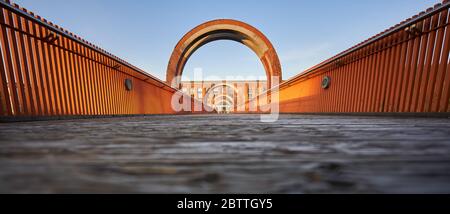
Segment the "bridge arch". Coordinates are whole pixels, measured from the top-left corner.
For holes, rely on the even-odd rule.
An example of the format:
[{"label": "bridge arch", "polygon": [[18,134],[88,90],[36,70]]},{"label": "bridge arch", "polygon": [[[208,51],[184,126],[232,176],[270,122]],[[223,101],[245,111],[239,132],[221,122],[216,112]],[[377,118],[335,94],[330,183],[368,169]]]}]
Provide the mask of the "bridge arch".
[{"label": "bridge arch", "polygon": [[281,65],[275,49],[266,36],[257,29],[250,25],[240,21],[229,19],[219,19],[204,23],[196,27],[183,36],[174,49],[169,61],[166,76],[166,81],[173,87],[179,89],[180,87],[181,76],[186,63],[195,51],[204,45],[211,42],[219,40],[230,40],[242,43],[254,51],[261,61],[266,72],[267,80],[267,88],[271,88],[271,83],[272,77],[279,77],[280,81],[282,77]]},{"label": "bridge arch", "polygon": [[228,112],[233,111],[233,110],[235,106],[234,99],[228,95],[225,95],[223,94],[218,96],[214,99],[214,103],[213,108],[216,109],[217,112],[224,112],[222,111]]},{"label": "bridge arch", "polygon": [[214,102],[217,103],[218,103],[223,100],[224,100],[234,105],[234,98],[228,95],[222,94],[220,95],[219,95],[214,98]]},{"label": "bridge arch", "polygon": [[204,97],[205,98],[209,97],[210,93],[211,93],[217,88],[230,88],[234,91],[233,92],[237,94],[238,93],[238,89],[232,84],[224,83],[219,83],[221,84],[216,84],[213,86],[207,89],[207,90]]}]

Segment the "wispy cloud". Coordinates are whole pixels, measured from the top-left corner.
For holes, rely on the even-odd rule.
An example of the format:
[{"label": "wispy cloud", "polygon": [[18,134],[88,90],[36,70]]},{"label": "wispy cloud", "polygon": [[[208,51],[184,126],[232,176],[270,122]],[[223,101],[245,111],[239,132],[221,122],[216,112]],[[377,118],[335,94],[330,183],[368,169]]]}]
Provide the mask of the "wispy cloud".
[{"label": "wispy cloud", "polygon": [[283,66],[283,74],[285,79],[293,76],[304,71],[305,70],[313,66],[330,57],[332,52],[332,45],[329,43],[321,43],[319,44],[314,44],[301,48],[287,51],[280,54],[280,59]]},{"label": "wispy cloud", "polygon": [[302,61],[306,62],[312,59],[316,59],[322,57],[327,57],[323,55],[325,55],[330,52],[329,51],[331,47],[332,46],[328,43],[321,43],[323,44],[318,44],[309,46],[302,49],[291,50],[281,54],[280,56],[281,60],[285,62]]}]

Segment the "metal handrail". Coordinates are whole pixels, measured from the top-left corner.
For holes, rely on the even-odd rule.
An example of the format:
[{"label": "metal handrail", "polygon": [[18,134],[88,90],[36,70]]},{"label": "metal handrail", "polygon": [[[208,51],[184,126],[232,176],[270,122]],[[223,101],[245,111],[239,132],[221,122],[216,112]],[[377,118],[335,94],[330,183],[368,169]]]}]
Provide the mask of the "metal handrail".
[{"label": "metal handrail", "polygon": [[273,87],[273,88],[277,87],[281,88],[303,77],[324,66],[335,60],[343,57],[351,53],[361,49],[370,45],[378,41],[399,31],[417,22],[427,18],[436,14],[449,7],[450,7],[450,0],[444,0],[441,4],[437,4],[433,7],[424,12],[422,12],[418,15],[408,19],[397,25],[359,44],[336,55],[326,60],[321,63],[310,68],[285,81],[278,86]]},{"label": "metal handrail", "polygon": [[0,0],[0,6],[1,6],[19,15],[32,20],[33,21],[50,30],[58,33],[69,38],[70,39],[81,44],[98,52],[107,56],[108,57],[113,59],[139,73],[149,78],[143,79],[145,80],[152,79],[162,84],[161,88],[167,87],[173,90],[177,90],[172,87],[165,82],[154,76],[135,66],[104,50],[80,38],[72,33],[69,33],[68,31],[61,28],[56,25],[55,26],[49,23],[44,19],[44,21],[34,16],[20,8],[17,4],[12,5],[4,0]]}]

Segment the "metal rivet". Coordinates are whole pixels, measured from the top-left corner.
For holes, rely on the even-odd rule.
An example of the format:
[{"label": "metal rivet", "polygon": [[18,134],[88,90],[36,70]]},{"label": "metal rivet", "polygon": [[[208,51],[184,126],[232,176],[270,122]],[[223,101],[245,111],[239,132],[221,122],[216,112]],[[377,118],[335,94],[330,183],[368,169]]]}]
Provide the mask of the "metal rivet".
[{"label": "metal rivet", "polygon": [[322,81],[321,87],[324,89],[328,89],[330,85],[331,81],[331,78],[329,76],[325,76]]},{"label": "metal rivet", "polygon": [[125,87],[127,91],[131,91],[133,88],[132,84],[132,80],[130,79],[125,79]]}]

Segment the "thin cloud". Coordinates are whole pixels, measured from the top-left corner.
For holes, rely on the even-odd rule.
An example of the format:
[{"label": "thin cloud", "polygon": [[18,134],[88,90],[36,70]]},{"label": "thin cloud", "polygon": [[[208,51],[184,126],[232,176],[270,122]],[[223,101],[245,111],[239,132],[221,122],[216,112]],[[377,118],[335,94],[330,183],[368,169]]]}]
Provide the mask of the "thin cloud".
[{"label": "thin cloud", "polygon": [[285,62],[300,61],[307,61],[313,59],[324,57],[326,57],[325,55],[328,53],[332,46],[328,43],[323,43],[321,44],[313,45],[300,50],[292,50],[285,53],[280,56],[281,60]]},{"label": "thin cloud", "polygon": [[326,59],[330,57],[332,52],[332,45],[329,43],[320,43],[322,44],[310,45],[304,48],[293,50],[280,54],[280,59],[283,65],[283,69],[284,79],[287,79],[299,73],[301,73],[308,68],[317,64]]}]

